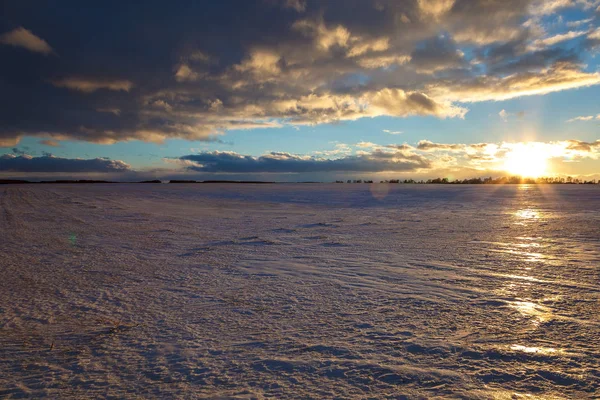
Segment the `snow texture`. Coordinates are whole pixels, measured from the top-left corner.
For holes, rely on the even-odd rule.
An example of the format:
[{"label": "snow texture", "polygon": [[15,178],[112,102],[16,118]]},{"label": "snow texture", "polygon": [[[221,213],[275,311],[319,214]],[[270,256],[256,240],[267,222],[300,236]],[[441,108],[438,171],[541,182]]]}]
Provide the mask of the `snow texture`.
[{"label": "snow texture", "polygon": [[599,263],[600,259],[600,187],[589,185],[489,186],[326,184],[236,185],[232,184],[102,185],[29,185],[0,187],[0,397],[111,398],[467,398],[472,399],[597,398],[600,385]]}]

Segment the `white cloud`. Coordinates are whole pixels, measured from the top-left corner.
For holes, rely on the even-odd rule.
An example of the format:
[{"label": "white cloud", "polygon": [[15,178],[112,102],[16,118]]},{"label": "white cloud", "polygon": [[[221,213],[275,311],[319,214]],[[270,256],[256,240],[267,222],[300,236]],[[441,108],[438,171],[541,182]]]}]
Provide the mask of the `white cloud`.
[{"label": "white cloud", "polygon": [[528,72],[515,74],[504,77],[490,76],[483,76],[472,82],[449,82],[445,85],[433,84],[426,88],[425,92],[430,94],[434,99],[445,99],[449,101],[466,103],[473,102],[507,100],[523,96],[542,95],[554,92],[600,84],[600,72],[587,73],[568,63],[561,63],[538,73],[532,73]]},{"label": "white cloud", "polygon": [[530,12],[535,15],[548,15],[552,14],[562,8],[569,7],[575,5],[573,0],[538,0],[533,2],[530,8]]},{"label": "white cloud", "polygon": [[355,144],[357,145],[354,146],[361,148],[369,148],[378,147],[380,146],[375,143],[362,141]]},{"label": "white cloud", "polygon": [[583,121],[600,120],[600,114],[599,114],[595,116],[580,116],[567,120],[567,122]]},{"label": "white cloud", "polygon": [[587,19],[572,21],[567,22],[566,25],[569,27],[578,27],[582,25],[585,25],[593,21],[594,19],[595,18],[591,18]]},{"label": "white cloud", "polygon": [[503,108],[499,113],[499,116],[504,120],[502,121],[507,122],[508,118],[508,114]]},{"label": "white cloud", "polygon": [[563,34],[559,34],[549,37],[543,39],[539,39],[532,42],[530,47],[532,50],[541,49],[552,46],[565,41],[574,39],[575,38],[580,37],[588,33],[587,31],[570,31]]},{"label": "white cloud", "polygon": [[598,40],[600,40],[600,28],[597,28],[595,31],[591,32],[588,36],[589,39]]},{"label": "white cloud", "polygon": [[386,129],[384,129],[383,132],[394,135],[398,135],[403,133],[403,131],[394,131]]}]

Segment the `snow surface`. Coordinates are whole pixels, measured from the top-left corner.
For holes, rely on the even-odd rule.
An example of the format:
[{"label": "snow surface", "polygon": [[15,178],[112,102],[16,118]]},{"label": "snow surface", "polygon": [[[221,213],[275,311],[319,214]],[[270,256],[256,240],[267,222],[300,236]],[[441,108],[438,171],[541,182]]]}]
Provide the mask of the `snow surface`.
[{"label": "snow surface", "polygon": [[600,211],[600,186],[540,186],[473,186],[333,184],[255,185],[211,184],[121,185],[32,185],[0,187],[0,397],[92,398],[467,398],[484,399],[541,398],[597,398],[600,385]]}]

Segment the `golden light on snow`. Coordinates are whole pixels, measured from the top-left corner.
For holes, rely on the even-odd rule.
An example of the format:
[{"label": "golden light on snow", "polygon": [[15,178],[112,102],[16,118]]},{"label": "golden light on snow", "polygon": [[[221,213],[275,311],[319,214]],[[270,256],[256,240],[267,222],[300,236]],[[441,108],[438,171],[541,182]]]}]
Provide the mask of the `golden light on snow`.
[{"label": "golden light on snow", "polygon": [[562,350],[557,349],[553,348],[543,347],[538,347],[519,345],[515,344],[510,346],[510,349],[516,351],[527,353],[549,354],[553,354],[558,352],[562,352]]},{"label": "golden light on snow", "polygon": [[533,209],[519,209],[521,210],[517,210],[514,214],[515,216],[521,219],[538,219],[540,218],[540,214],[537,210]]},{"label": "golden light on snow", "polygon": [[548,159],[550,158],[550,154],[541,146],[536,146],[536,143],[518,143],[505,155],[504,160],[503,169],[511,174],[531,178],[536,178],[548,174]]},{"label": "golden light on snow", "polygon": [[528,318],[531,318],[531,322],[535,325],[539,325],[539,323],[546,321],[552,318],[552,314],[549,308],[533,302],[529,301],[513,301],[508,303],[510,307],[515,309],[524,316]]}]

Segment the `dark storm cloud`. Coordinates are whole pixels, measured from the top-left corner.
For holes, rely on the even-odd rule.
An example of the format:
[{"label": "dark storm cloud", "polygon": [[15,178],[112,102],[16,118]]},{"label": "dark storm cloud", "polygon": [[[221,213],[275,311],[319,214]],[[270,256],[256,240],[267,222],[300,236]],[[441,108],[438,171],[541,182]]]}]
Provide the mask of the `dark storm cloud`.
[{"label": "dark storm cloud", "polygon": [[528,13],[530,7],[536,1],[518,0],[486,0],[482,1],[466,0],[457,0],[448,2],[440,1],[432,1],[432,3],[448,3],[452,5],[447,16],[447,24],[453,33],[456,41],[478,44],[486,44],[502,42],[513,40],[523,33],[522,21]]},{"label": "dark storm cloud", "polygon": [[465,65],[464,54],[456,47],[456,43],[446,36],[436,36],[418,45],[411,55],[411,62],[419,70],[427,72],[432,72],[445,69],[461,67]]},{"label": "dark storm cloud", "polygon": [[476,49],[475,54],[480,61],[490,65],[500,64],[517,58],[519,54],[525,54],[527,42],[529,38],[529,31],[523,31],[518,38],[504,42],[496,43]]},{"label": "dark storm cloud", "polygon": [[286,153],[272,153],[258,157],[243,155],[227,152],[211,152],[184,156],[178,159],[188,164],[188,169],[192,171],[216,173],[298,173],[321,172],[372,172],[395,171],[410,171],[422,168],[429,168],[432,164],[425,158],[415,154],[405,154],[400,152],[390,153],[376,151],[368,155],[352,156],[336,159],[323,159],[298,156]]},{"label": "dark storm cloud", "polygon": [[41,157],[33,157],[25,155],[18,155],[9,154],[0,156],[0,172],[55,173],[92,173],[125,172],[130,170],[130,166],[122,161],[101,158],[91,159],[73,159],[61,158],[49,155],[45,155]]},{"label": "dark storm cloud", "polygon": [[553,49],[548,49],[525,54],[520,57],[504,61],[495,65],[491,65],[489,71],[494,74],[510,74],[542,69],[557,63],[565,63],[576,64],[580,62],[580,53],[572,49],[566,49],[557,48]]},{"label": "dark storm cloud", "polygon": [[[184,0],[170,3],[154,0],[138,3],[117,1],[85,2],[72,0],[56,3],[30,0],[16,0],[3,2],[0,28],[0,147],[14,147],[23,136],[34,135],[50,140],[80,140],[106,144],[127,140],[159,142],[171,138],[210,140],[230,129],[276,128],[286,124],[317,124],[384,115],[393,116],[429,115],[444,118],[463,117],[467,111],[462,102],[504,99],[600,83],[599,77],[582,69],[576,53],[537,54],[527,46],[545,34],[523,23],[537,11],[547,16],[553,9],[542,2],[531,0],[345,0],[324,2],[316,0],[230,0],[211,2]],[[499,79],[501,74],[522,73],[511,81]],[[460,46],[469,46],[475,56],[464,56]],[[517,79],[522,79],[529,87],[521,91]],[[553,65],[571,65],[569,72]],[[547,57],[547,70],[538,71]]]}]

